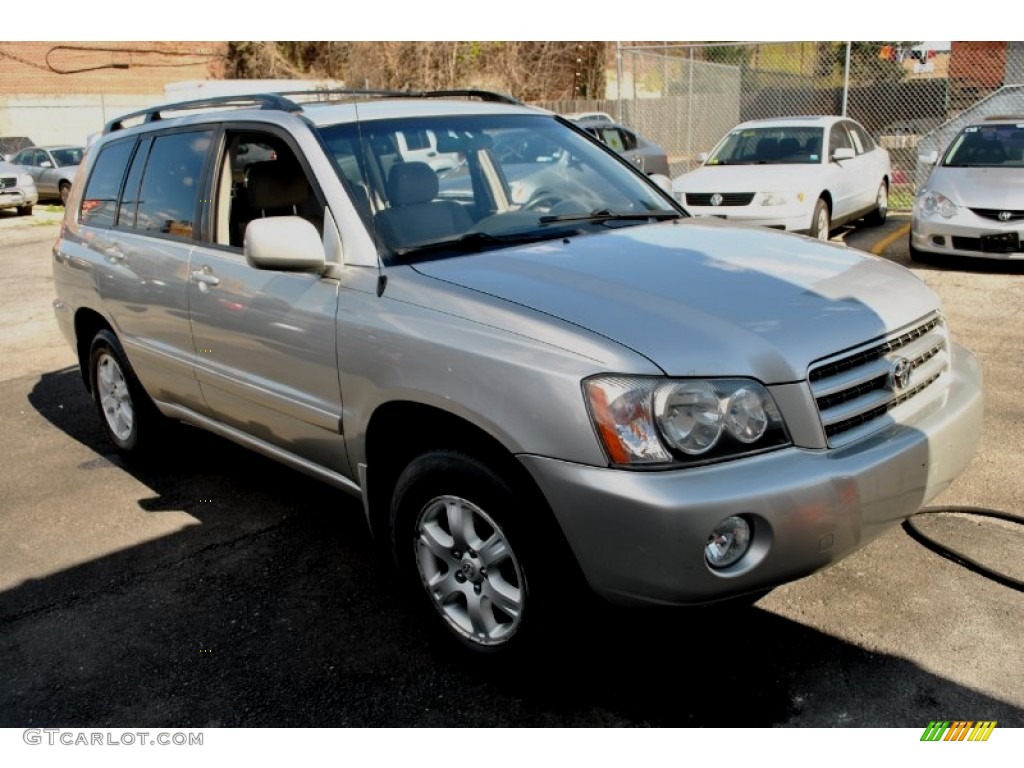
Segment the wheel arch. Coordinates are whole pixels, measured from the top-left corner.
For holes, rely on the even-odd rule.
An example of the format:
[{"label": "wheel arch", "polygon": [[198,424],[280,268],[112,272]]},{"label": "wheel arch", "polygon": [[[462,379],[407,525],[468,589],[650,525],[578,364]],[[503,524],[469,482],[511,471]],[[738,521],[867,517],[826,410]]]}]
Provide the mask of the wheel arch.
[{"label": "wheel arch", "polygon": [[97,332],[104,329],[114,333],[112,326],[104,317],[94,310],[87,308],[81,308],[75,313],[74,326],[76,345],[76,351],[81,375],[88,391],[92,392],[89,374],[90,356],[92,342]]},{"label": "wheel arch", "polygon": [[[375,536],[386,534],[390,500],[398,478],[405,466],[417,456],[433,448],[463,451],[494,465],[497,470],[510,473],[515,481],[523,480],[539,492],[528,473],[501,442],[482,428],[462,417],[434,406],[410,401],[392,401],[380,405],[374,412],[367,425],[365,436],[365,458],[368,470],[366,494],[369,521]],[[397,441],[395,435],[402,435]]]}]

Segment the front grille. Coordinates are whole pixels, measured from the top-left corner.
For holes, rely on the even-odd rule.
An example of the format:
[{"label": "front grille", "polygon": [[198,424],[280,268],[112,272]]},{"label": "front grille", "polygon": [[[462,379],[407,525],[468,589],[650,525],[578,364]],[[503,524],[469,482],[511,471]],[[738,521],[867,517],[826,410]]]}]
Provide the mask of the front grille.
[{"label": "front grille", "polygon": [[[997,221],[1018,221],[1024,218],[1024,210],[991,209],[979,208],[970,208],[972,212],[981,217]],[[1000,218],[1001,214],[1006,214],[1008,218]]]},{"label": "front grille", "polygon": [[[754,197],[754,193],[721,193],[722,200],[719,206],[748,206]],[[713,207],[711,201],[712,196],[717,193],[686,193],[686,203],[690,205],[699,206],[708,206]]]},{"label": "front grille", "polygon": [[[975,238],[956,236],[952,236],[952,246],[954,249],[979,252],[985,252],[982,246],[982,242],[981,238]],[[1024,242],[1014,251],[1017,252],[1024,252]]]},{"label": "front grille", "polygon": [[17,179],[14,177],[4,177],[0,179],[0,189],[4,189],[13,188],[17,186]]},{"label": "front grille", "polygon": [[[924,405],[932,400],[927,394],[940,391],[935,386],[949,369],[949,349],[947,329],[940,315],[934,315],[906,329],[812,364],[808,377],[829,446],[839,447],[916,412],[915,405]],[[909,379],[901,384],[896,382],[895,369],[901,358],[910,364]]]}]

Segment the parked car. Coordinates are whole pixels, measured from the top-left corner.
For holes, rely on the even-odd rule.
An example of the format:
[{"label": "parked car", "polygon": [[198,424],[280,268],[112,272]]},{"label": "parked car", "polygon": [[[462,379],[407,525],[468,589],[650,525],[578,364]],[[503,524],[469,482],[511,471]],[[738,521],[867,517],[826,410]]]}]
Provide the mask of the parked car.
[{"label": "parked car", "polygon": [[38,193],[32,176],[19,167],[6,162],[0,162],[0,209],[16,208],[18,215],[31,215],[34,204],[38,202]]},{"label": "parked car", "polygon": [[576,120],[580,127],[625,157],[636,166],[649,175],[658,174],[668,177],[670,173],[670,168],[667,154],[663,148],[633,130],[600,117],[590,117]]},{"label": "parked car", "polygon": [[887,215],[891,170],[889,152],[875,143],[861,125],[850,119],[832,116],[808,116],[749,121],[731,130],[702,161],[702,166],[673,180],[673,191],[690,213],[809,234],[826,241],[835,226],[862,218],[870,225],[882,225]]},{"label": "parked car", "polygon": [[65,204],[80,163],[84,155],[85,147],[65,145],[44,147],[38,146],[30,147],[20,150],[12,159],[11,163],[20,166],[31,175],[35,183],[41,199],[58,199]]},{"label": "parked car", "polygon": [[1024,259],[1020,233],[1024,222],[1024,116],[990,118],[976,122],[964,128],[946,149],[939,163],[938,152],[922,157],[923,161],[934,166],[926,184],[917,195],[913,209],[910,239],[910,256],[918,260],[948,256],[963,256],[1008,259]]},{"label": "parked car", "polygon": [[[910,271],[856,251],[773,232],[690,218],[655,182],[554,115],[495,94],[450,92],[323,102],[269,94],[225,102],[157,107],[112,121],[88,153],[53,250],[56,321],[76,354],[106,436],[123,453],[169,450],[160,428],[168,418],[200,426],[343,489],[361,500],[371,531],[388,546],[408,588],[437,634],[472,654],[499,658],[524,647],[583,642],[580,629],[595,633],[588,592],[621,604],[690,605],[753,596],[837,562],[917,510],[950,484],[972,457],[982,425],[982,375],[976,358],[953,341],[937,295]],[[439,149],[463,157],[466,183],[444,195],[442,178],[425,162],[402,160],[395,136],[425,128],[439,136]],[[545,174],[546,194],[516,195],[508,177],[523,163]],[[274,156],[237,174],[238,145],[266,147]]]},{"label": "parked car", "polygon": [[588,111],[584,112],[570,113],[562,115],[567,119],[579,122],[580,121],[600,122],[611,123],[616,122],[612,116],[605,112],[599,111]]}]

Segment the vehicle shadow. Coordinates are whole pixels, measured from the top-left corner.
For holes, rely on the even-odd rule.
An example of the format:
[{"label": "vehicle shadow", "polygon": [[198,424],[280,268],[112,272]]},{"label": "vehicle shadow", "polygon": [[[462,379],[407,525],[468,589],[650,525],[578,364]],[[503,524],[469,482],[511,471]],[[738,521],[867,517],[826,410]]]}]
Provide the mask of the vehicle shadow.
[{"label": "vehicle shadow", "polygon": [[982,717],[1024,725],[1022,710],[924,670],[909,660],[868,651],[761,609],[596,610],[542,649],[509,668],[466,664],[441,653],[399,591],[389,565],[368,536],[359,503],[343,494],[208,434],[186,429],[153,462],[125,463],[110,453],[76,369],[44,374],[27,398],[65,445],[67,436],[94,452],[96,458],[64,469],[91,484],[97,471],[126,472],[152,493],[137,502],[148,513],[183,509],[198,524],[0,592],[0,665],[7,679],[0,691],[0,726],[289,727],[521,726],[550,727],[924,726],[934,717]]}]

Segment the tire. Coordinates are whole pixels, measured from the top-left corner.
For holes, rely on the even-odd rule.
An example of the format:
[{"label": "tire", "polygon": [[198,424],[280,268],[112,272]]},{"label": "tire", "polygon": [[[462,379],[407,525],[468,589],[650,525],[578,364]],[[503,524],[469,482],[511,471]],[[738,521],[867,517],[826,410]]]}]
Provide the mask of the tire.
[{"label": "tire", "polygon": [[89,383],[100,420],[107,437],[120,452],[127,454],[141,453],[155,441],[155,434],[160,428],[163,419],[142,387],[129,363],[117,338],[111,331],[104,329],[97,332],[90,347],[89,366]]},{"label": "tire", "polygon": [[809,232],[810,236],[823,241],[829,240],[830,226],[830,214],[828,206],[824,199],[820,198],[816,202],[812,216],[811,225]]},{"label": "tire", "polygon": [[59,193],[62,206],[66,207],[67,203],[70,193],[71,187],[70,183],[66,182],[61,182],[59,186]]},{"label": "tire", "polygon": [[880,226],[885,223],[887,217],[888,207],[888,188],[884,180],[880,185],[876,197],[876,209],[865,217],[865,222],[871,226]]},{"label": "tire", "polygon": [[509,659],[537,641],[545,619],[538,564],[544,562],[545,580],[559,570],[556,546],[547,547],[550,514],[546,508],[536,509],[494,467],[457,451],[439,450],[422,454],[408,465],[397,481],[391,505],[391,550],[410,595],[447,648],[458,648],[466,659]]},{"label": "tire", "polygon": [[27,205],[23,206],[19,206],[17,209],[17,214],[20,216],[31,216],[33,209],[33,205]]}]

